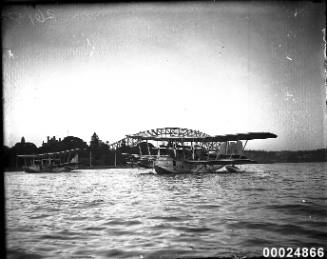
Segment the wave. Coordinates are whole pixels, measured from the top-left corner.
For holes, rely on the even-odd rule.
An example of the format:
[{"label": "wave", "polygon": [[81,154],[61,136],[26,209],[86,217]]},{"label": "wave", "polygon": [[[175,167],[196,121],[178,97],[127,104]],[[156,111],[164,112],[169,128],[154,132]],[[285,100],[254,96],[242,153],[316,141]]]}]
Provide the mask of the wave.
[{"label": "wave", "polygon": [[27,252],[24,250],[18,249],[20,250],[7,249],[7,259],[17,259],[21,258],[28,259],[40,259],[44,257],[39,254]]},{"label": "wave", "polygon": [[286,214],[295,215],[312,215],[320,217],[327,217],[327,210],[325,207],[314,204],[314,203],[303,202],[300,204],[286,204],[266,205],[265,207],[266,209],[275,210],[282,212]]}]

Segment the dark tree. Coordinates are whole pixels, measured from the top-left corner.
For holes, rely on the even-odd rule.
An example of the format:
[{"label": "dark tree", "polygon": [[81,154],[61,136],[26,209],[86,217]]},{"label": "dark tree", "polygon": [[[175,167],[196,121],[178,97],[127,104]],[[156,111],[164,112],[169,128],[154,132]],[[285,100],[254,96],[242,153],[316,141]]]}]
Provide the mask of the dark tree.
[{"label": "dark tree", "polygon": [[96,150],[99,146],[100,141],[99,138],[95,132],[94,133],[91,138],[90,145],[91,150]]},{"label": "dark tree", "polygon": [[92,159],[92,164],[95,165],[106,165],[104,164],[108,163],[109,151],[109,146],[101,141],[95,131],[91,138],[90,144],[90,148]]},{"label": "dark tree", "polygon": [[71,136],[66,136],[62,141],[62,147],[65,149],[70,149],[77,148],[84,149],[88,148],[88,145],[81,139],[77,137]]},{"label": "dark tree", "polygon": [[16,143],[14,147],[13,148],[15,153],[18,154],[32,154],[37,153],[37,148],[35,144],[28,142],[24,142],[26,143]]}]

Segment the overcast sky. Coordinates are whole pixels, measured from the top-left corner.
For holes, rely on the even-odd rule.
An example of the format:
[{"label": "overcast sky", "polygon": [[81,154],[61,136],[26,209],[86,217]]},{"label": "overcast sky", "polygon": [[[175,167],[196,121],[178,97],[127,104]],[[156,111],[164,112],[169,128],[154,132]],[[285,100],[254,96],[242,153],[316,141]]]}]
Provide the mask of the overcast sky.
[{"label": "overcast sky", "polygon": [[68,135],[77,136],[88,142],[95,131],[102,141],[114,142],[129,134],[148,129],[162,127],[183,127],[200,130],[211,135],[257,131],[268,131],[278,134],[278,139],[251,142],[247,148],[274,150],[316,149],[326,146],[326,91],[324,87],[324,4],[307,2],[241,3],[192,3],[181,4],[136,4],[36,6],[36,8],[28,6],[11,7],[4,10],[3,35],[4,120],[5,144],[11,146],[24,136],[27,141],[40,145],[47,136],[64,137]]}]

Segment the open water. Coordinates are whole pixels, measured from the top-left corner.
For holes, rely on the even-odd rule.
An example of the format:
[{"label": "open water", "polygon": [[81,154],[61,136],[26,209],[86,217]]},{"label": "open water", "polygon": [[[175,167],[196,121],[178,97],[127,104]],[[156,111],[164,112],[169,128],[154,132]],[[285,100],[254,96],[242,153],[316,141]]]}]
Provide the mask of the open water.
[{"label": "open water", "polygon": [[302,163],[292,164],[246,165],[243,173],[163,175],[154,175],[149,170],[129,169],[77,170],[76,172],[53,174],[27,174],[23,172],[5,172],[6,206],[7,252],[9,258],[164,258],[212,256],[225,257],[260,256],[264,247],[324,247],[327,239],[327,163]]}]

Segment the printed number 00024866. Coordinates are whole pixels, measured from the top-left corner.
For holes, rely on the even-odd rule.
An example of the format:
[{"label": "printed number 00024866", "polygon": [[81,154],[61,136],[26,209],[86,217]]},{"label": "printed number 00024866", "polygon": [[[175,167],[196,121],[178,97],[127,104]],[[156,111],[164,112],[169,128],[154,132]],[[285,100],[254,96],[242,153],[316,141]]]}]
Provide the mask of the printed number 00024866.
[{"label": "printed number 00024866", "polygon": [[324,249],[323,247],[316,248],[316,247],[307,248],[307,247],[301,247],[296,248],[288,247],[287,248],[281,247],[278,248],[274,247],[267,247],[263,248],[263,256],[266,257],[270,257],[275,258],[273,257],[284,258],[308,258],[306,257],[313,258],[322,258],[325,256]]}]

